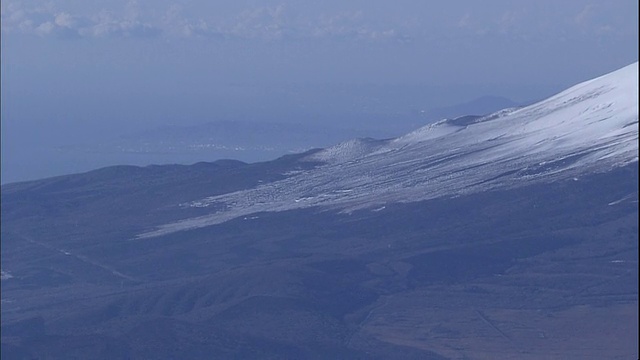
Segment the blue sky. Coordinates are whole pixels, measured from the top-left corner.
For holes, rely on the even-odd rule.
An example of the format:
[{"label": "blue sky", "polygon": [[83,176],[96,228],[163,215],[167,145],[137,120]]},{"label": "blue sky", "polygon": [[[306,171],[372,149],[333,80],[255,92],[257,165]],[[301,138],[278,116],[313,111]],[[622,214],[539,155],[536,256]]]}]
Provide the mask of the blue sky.
[{"label": "blue sky", "polygon": [[630,0],[558,0],[348,1],[201,1],[154,1],[5,0],[1,2],[2,40],[2,112],[3,148],[9,133],[13,142],[61,142],[156,126],[233,119],[341,124],[371,114],[384,121],[384,115],[463,102],[485,95],[503,96],[519,102],[537,99],[571,85],[624,66],[638,59],[638,2]]},{"label": "blue sky", "polygon": [[579,0],[479,1],[224,1],[27,1],[5,0],[2,4],[2,46],[3,94],[22,98],[33,96],[44,101],[48,95],[86,100],[90,103],[108,101],[110,97],[126,108],[120,97],[134,98],[142,102],[182,98],[186,107],[193,104],[186,98],[210,91],[213,96],[239,84],[275,85],[296,83],[379,84],[415,84],[478,89],[460,97],[481,96],[483,91],[502,92],[494,95],[528,98],[526,91],[512,91],[514,86],[527,87],[566,86],[615,69],[637,60],[638,46],[638,3],[630,0],[583,1]]}]

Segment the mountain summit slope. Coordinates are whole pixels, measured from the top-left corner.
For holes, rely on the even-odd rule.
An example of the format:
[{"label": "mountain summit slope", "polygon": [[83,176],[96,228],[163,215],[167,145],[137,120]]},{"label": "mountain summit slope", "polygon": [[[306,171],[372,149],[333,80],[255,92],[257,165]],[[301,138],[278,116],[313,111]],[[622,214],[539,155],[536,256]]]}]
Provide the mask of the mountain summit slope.
[{"label": "mountain summit slope", "polygon": [[237,217],[259,212],[278,211],[321,206],[350,212],[359,209],[378,209],[389,203],[418,201],[441,197],[450,197],[496,189],[505,189],[566,178],[578,180],[581,175],[606,171],[638,160],[638,62],[613,72],[579,84],[541,102],[520,109],[506,109],[484,117],[464,121],[444,120],[392,140],[355,139],[307,156],[306,161],[321,162],[321,166],[291,175],[280,181],[237,192],[209,197],[182,205],[187,208],[213,206],[216,210],[209,214],[167,224],[138,235],[140,239],[221,223]]},{"label": "mountain summit slope", "polygon": [[485,117],[471,116],[442,121],[393,140],[355,139],[324,150],[318,149],[265,162],[247,164],[238,161],[141,167],[117,166],[89,172],[1,186],[1,359],[205,359],[469,359],[638,359],[638,152],[637,64],[577,86],[531,107],[504,110]]}]

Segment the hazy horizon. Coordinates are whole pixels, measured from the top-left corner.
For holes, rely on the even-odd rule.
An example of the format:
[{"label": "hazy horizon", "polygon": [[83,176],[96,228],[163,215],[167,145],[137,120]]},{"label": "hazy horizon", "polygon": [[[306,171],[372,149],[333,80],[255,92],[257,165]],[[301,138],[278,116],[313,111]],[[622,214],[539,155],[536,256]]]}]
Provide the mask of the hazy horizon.
[{"label": "hazy horizon", "polygon": [[[52,152],[56,147],[108,141],[131,133],[171,126],[188,126],[219,121],[272,122],[354,129],[364,136],[379,134],[395,135],[420,125],[419,112],[463,103],[485,96],[502,97],[521,104],[544,98],[575,84],[626,66],[638,59],[638,3],[630,1],[574,1],[477,2],[465,0],[435,4],[409,0],[396,3],[354,1],[348,2],[264,1],[260,7],[249,1],[220,2],[190,1],[116,1],[100,5],[63,0],[9,1],[1,2],[2,18],[2,183],[92,169],[117,160],[100,159],[90,154],[77,154],[77,167]],[[19,173],[30,166],[30,175]]]}]

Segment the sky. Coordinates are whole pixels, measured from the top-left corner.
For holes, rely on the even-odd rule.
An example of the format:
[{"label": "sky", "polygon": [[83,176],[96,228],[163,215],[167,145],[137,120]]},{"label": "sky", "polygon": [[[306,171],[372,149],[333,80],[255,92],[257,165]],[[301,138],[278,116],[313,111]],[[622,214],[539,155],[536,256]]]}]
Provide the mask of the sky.
[{"label": "sky", "polygon": [[511,0],[383,1],[379,0],[327,1],[291,0],[286,1],[122,0],[96,1],[66,0],[2,0],[1,5],[1,107],[3,151],[3,168],[19,160],[12,156],[35,144],[62,144],[81,138],[89,140],[159,126],[226,120],[312,122],[329,126],[390,127],[395,115],[427,108],[447,106],[487,95],[505,97],[520,103],[543,98],[574,84],[628,65],[638,59],[638,3],[634,0]]}]

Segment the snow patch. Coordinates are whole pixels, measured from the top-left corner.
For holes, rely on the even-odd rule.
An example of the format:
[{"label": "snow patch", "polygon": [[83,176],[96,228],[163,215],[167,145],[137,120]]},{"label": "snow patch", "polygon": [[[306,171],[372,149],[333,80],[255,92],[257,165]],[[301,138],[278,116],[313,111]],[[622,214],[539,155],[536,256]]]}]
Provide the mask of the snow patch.
[{"label": "snow patch", "polygon": [[[635,195],[637,194],[633,193],[628,195],[627,195],[622,198],[612,202],[608,203],[608,206],[611,206],[619,204],[625,201],[630,199]],[[637,201],[633,201],[631,202],[635,202]]]},{"label": "snow patch", "polygon": [[3,270],[0,270],[0,280],[7,280],[13,278],[13,276],[9,273]]},{"label": "snow patch", "polygon": [[386,141],[367,138],[360,139],[353,139],[323,150],[307,157],[308,160],[313,161],[319,161],[333,163],[340,163],[360,158],[372,152],[384,144]]},{"label": "snow patch", "polygon": [[319,160],[324,164],[294,176],[246,190],[205,198],[186,205],[196,207],[204,207],[216,204],[216,211],[211,214],[167,224],[137,236],[145,238],[212,225],[259,212],[274,212],[313,207],[331,208],[347,214],[359,209],[376,209],[388,203],[421,201],[446,196],[454,197],[494,189],[514,188],[538,182],[579,179],[583,174],[603,172],[638,161],[638,62],[614,72],[577,85],[538,103],[518,109],[505,109],[462,126],[443,120],[392,140],[359,139],[348,141],[309,156],[308,160]]}]

